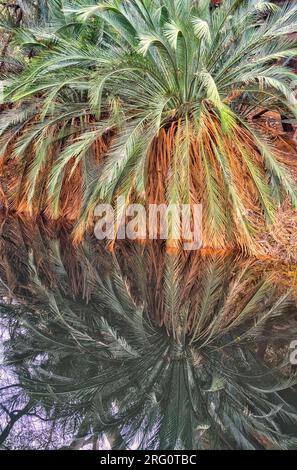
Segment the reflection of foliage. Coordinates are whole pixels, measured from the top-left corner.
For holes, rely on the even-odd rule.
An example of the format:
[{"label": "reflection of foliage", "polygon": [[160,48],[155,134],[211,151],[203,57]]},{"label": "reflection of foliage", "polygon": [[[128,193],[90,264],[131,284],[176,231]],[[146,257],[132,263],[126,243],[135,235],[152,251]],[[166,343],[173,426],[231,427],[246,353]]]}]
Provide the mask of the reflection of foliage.
[{"label": "reflection of foliage", "polygon": [[18,378],[13,376],[12,367],[7,367],[8,372],[6,378],[3,374],[3,368],[0,368],[1,383],[0,396],[0,448],[9,449],[27,449],[25,448],[44,449],[61,446],[63,442],[68,442],[67,437],[73,433],[73,426],[70,419],[62,424],[61,420],[51,419],[48,413],[32,399],[28,400],[28,395],[24,389],[16,383],[12,382]]},{"label": "reflection of foliage", "polygon": [[[45,249],[31,252],[29,265],[20,285],[15,282],[13,297],[18,298],[18,305],[5,305],[6,315],[14,329],[13,341],[6,342],[6,361],[13,366],[25,394],[61,425],[73,422],[75,438],[71,446],[82,446],[84,442],[107,435],[114,448],[138,447],[148,449],[260,448],[265,447],[295,448],[296,414],[293,404],[295,376],[289,378],[286,361],[279,360],[271,365],[267,356],[270,348],[277,344],[273,336],[279,325],[290,325],[290,333],[283,331],[282,337],[296,334],[291,323],[297,310],[289,292],[281,293],[273,286],[269,275],[261,271],[256,263],[239,261],[231,257],[196,259],[198,270],[195,275],[195,261],[191,260],[190,267],[173,257],[163,257],[162,295],[162,318],[154,309],[156,304],[146,278],[153,275],[152,257],[131,248],[121,270],[112,254],[102,252],[99,256],[91,241],[76,251],[76,256],[68,257],[68,266],[64,265],[67,242],[43,238]],[[71,286],[77,269],[74,265],[80,266],[85,276],[80,288],[74,293]],[[121,253],[122,262],[129,247],[123,246]],[[38,235],[30,241],[37,248]],[[48,264],[37,264],[42,258],[48,260]],[[260,352],[263,342],[270,347]]]}]

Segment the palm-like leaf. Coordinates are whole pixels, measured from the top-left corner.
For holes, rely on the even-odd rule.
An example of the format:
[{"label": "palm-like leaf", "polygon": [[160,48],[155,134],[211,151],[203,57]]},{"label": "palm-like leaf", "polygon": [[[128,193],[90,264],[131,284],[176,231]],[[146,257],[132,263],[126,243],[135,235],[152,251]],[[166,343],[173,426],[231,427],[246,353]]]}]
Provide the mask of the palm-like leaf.
[{"label": "palm-like leaf", "polygon": [[[287,164],[286,158],[263,133],[256,129],[250,117],[255,107],[296,114],[296,103],[290,86],[295,77],[289,69],[277,65],[278,59],[293,57],[296,53],[296,42],[288,35],[296,30],[297,10],[293,4],[278,8],[268,2],[257,2],[250,6],[248,2],[226,0],[220,8],[210,12],[209,2],[149,1],[100,2],[95,5],[82,3],[67,7],[51,18],[47,29],[30,31],[39,51],[9,88],[7,99],[28,106],[38,98],[38,104],[29,118],[16,111],[12,122],[3,129],[4,142],[11,138],[17,150],[16,155],[23,161],[24,183],[16,207],[37,211],[43,208],[53,217],[65,214],[68,189],[72,181],[66,173],[77,174],[74,186],[79,193],[75,204],[81,208],[77,238],[81,235],[92,220],[94,207],[101,200],[109,200],[121,193],[128,199],[137,196],[142,199],[145,192],[161,201],[200,202],[204,207],[204,245],[225,246],[233,241],[251,250],[256,249],[252,239],[257,217],[264,217],[266,221],[273,221],[275,209],[286,194],[295,206],[297,202],[293,171]],[[44,164],[44,148],[37,143],[46,137],[52,142],[50,156]],[[99,166],[93,180],[85,167],[95,168],[105,154],[104,167]],[[175,152],[180,153],[179,137],[182,133],[184,143],[177,162],[172,161]],[[72,218],[77,219],[77,211],[71,211]],[[47,187],[47,195],[37,201]],[[154,177],[157,166],[160,177]],[[99,120],[100,133],[96,134]],[[94,142],[89,140],[93,132]]]}]

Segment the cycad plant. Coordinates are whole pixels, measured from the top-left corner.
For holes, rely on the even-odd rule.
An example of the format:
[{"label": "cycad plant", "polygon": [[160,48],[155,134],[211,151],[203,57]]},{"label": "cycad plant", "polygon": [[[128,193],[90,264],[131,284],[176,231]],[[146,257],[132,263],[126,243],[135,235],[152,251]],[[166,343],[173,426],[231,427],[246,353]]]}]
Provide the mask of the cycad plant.
[{"label": "cycad plant", "polygon": [[78,240],[92,222],[94,208],[99,201],[111,201],[118,195],[124,195],[126,202],[133,200],[153,202],[202,203],[204,210],[204,245],[225,246],[234,241],[250,250],[254,249],[253,236],[259,221],[273,223],[275,210],[287,196],[296,207],[295,169],[291,158],[278,148],[268,132],[258,129],[251,117],[263,109],[295,116],[296,104],[291,85],[295,76],[281,61],[296,55],[296,39],[290,35],[297,28],[297,6],[290,3],[281,8],[264,1],[225,0],[219,8],[211,9],[208,0],[114,0],[65,4],[60,0],[51,0],[48,26],[21,29],[14,40],[27,51],[30,47],[32,57],[23,64],[23,72],[15,75],[7,91],[6,100],[13,103],[12,108],[1,116],[2,158],[12,160],[19,170],[16,180],[10,174],[8,191],[17,210],[34,213],[44,211],[52,218],[64,216],[77,221],[76,236]]},{"label": "cycad plant", "polygon": [[[22,285],[14,284],[10,294],[15,301],[9,304],[6,299],[0,311],[11,321],[13,338],[5,343],[6,364],[14,368],[22,391],[48,420],[54,420],[61,430],[70,423],[75,434],[70,447],[81,447],[88,442],[108,436],[112,448],[169,449],[221,449],[296,448],[295,376],[290,367],[285,353],[277,354],[296,334],[296,308],[291,291],[281,292],[275,287],[267,271],[262,272],[256,262],[214,257],[197,260],[198,271],[195,276],[192,263],[190,273],[181,261],[164,255],[162,320],[154,309],[154,301],[145,280],[145,273],[151,272],[151,257],[139,257],[136,250],[128,259],[135,276],[126,278],[115,259],[108,253],[105,265],[103,256],[97,259],[93,247],[87,244],[80,248],[80,260],[83,266],[89,294],[87,299],[79,288],[75,294],[70,284],[57,241],[47,243],[47,260],[58,281],[52,288],[47,277],[42,276],[36,252],[29,253],[29,269],[22,279]],[[2,270],[2,285],[9,287],[9,281]],[[201,288],[197,290],[197,275],[202,277]]]}]

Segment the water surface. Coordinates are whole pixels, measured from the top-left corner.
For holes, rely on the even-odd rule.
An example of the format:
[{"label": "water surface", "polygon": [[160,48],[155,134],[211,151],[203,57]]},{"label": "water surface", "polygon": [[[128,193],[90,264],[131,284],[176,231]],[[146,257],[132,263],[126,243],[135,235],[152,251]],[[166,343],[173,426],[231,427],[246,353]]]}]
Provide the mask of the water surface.
[{"label": "water surface", "polygon": [[147,246],[121,242],[111,251],[91,237],[77,247],[72,244],[69,232],[64,226],[52,230],[40,223],[34,227],[17,218],[9,218],[2,222],[0,246],[1,307],[0,312],[3,364],[1,368],[0,442],[3,449],[54,449],[61,448],[110,449],[248,449],[297,448],[296,356],[293,342],[297,340],[296,267],[277,262],[243,258],[234,253],[201,255],[197,252],[167,255],[163,245],[156,242]]}]

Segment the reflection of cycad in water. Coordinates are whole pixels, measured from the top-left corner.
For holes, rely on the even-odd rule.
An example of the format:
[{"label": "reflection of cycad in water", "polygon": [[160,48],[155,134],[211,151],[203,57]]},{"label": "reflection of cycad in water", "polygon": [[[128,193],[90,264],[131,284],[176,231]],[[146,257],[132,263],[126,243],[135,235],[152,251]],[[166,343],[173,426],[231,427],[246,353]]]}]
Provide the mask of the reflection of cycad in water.
[{"label": "reflection of cycad in water", "polygon": [[[289,291],[281,292],[274,286],[269,272],[263,273],[257,262],[238,260],[232,257],[211,257],[183,260],[156,254],[157,265],[149,249],[140,255],[135,249],[124,247],[120,251],[121,269],[115,257],[103,251],[98,256],[98,246],[90,243],[74,252],[66,240],[58,241],[43,238],[43,249],[36,236],[30,241],[35,250],[28,252],[29,265],[15,252],[14,262],[23,285],[14,282],[14,295],[21,301],[18,306],[6,305],[5,309],[15,327],[13,340],[6,343],[6,355],[10,363],[14,364],[23,388],[33,401],[42,404],[50,418],[62,427],[71,421],[74,431],[73,447],[81,447],[91,437],[107,435],[114,449],[132,447],[169,449],[295,447],[297,414],[293,405],[295,376],[283,357],[279,358],[277,353],[297,335],[295,321],[296,309]],[[7,274],[13,279],[13,265],[8,266],[7,249],[12,256],[12,246],[8,240],[1,246],[3,283],[8,283]],[[80,284],[73,290],[75,279],[80,279]]]}]

